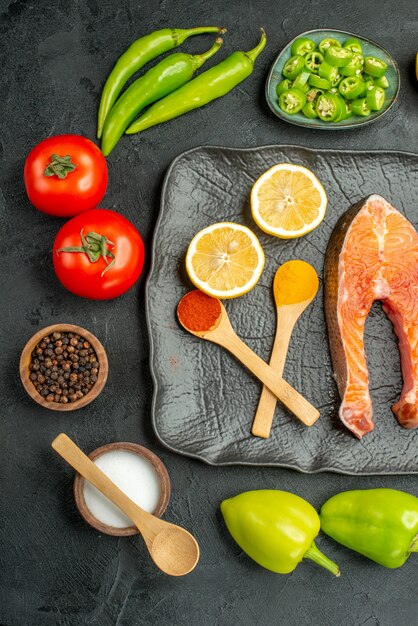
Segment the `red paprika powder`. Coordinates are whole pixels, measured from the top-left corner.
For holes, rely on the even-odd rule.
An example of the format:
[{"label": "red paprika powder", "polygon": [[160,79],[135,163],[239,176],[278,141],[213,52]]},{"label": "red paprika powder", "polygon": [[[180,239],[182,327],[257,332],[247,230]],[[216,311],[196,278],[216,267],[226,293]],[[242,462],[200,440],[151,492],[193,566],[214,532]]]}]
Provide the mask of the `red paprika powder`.
[{"label": "red paprika powder", "polygon": [[221,306],[219,300],[205,294],[199,290],[193,290],[186,294],[180,301],[178,305],[177,312],[178,317],[182,325],[191,331],[202,332],[207,331],[213,327],[221,314]]}]

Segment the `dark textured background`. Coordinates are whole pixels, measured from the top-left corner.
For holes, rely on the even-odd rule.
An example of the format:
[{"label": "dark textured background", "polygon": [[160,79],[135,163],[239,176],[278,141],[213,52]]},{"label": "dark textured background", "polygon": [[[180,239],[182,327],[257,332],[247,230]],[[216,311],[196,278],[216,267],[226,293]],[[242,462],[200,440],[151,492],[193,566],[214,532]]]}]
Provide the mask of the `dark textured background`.
[{"label": "dark textured background", "polygon": [[[265,25],[270,41],[251,78],[229,96],[196,113],[122,142],[109,159],[110,183],[103,206],[119,210],[139,227],[149,248],[153,227],[158,213],[161,182],[171,160],[182,151],[199,144],[250,146],[275,143],[293,143],[316,147],[416,150],[418,113],[417,92],[411,69],[417,46],[418,17],[414,0],[394,4],[392,0],[344,2],[239,0],[134,2],[122,0],[26,1],[0,2],[1,70],[0,207],[2,250],[0,281],[1,302],[0,539],[0,623],[7,626],[68,625],[91,624],[96,626],[150,624],[181,626],[188,624],[252,625],[385,626],[418,624],[416,589],[418,557],[413,557],[401,570],[385,570],[321,537],[320,546],[340,563],[344,575],[338,580],[308,562],[300,566],[291,576],[276,576],[251,563],[227,535],[217,510],[221,499],[248,488],[276,487],[294,491],[319,507],[328,496],[342,489],[385,485],[418,493],[417,477],[355,478],[329,474],[308,476],[278,469],[214,468],[172,454],[158,446],[150,425],[152,385],[148,367],[148,341],[144,316],[144,278],[130,294],[112,302],[86,302],[64,291],[51,270],[50,247],[61,222],[38,213],[28,204],[22,181],[23,162],[31,147],[46,136],[71,131],[93,138],[100,90],[116,58],[138,36],[159,27],[218,23],[230,29],[223,54],[238,48],[251,48],[258,39],[257,26]],[[401,67],[402,84],[399,104],[382,121],[363,130],[322,134],[296,128],[276,120],[264,104],[263,87],[269,66],[284,43],[302,30],[323,26],[347,29],[375,39],[392,53]],[[199,567],[185,579],[173,580],[154,570],[139,539],[118,539],[100,535],[84,524],[75,510],[71,492],[73,473],[50,449],[50,440],[64,430],[87,451],[110,441],[129,440],[143,443],[161,455],[172,477],[173,494],[166,518],[185,525],[197,536],[203,552]],[[19,351],[30,335],[43,326],[63,320],[83,325],[99,336],[109,353],[110,373],[108,384],[99,399],[79,413],[56,414],[37,407],[22,391],[17,374]],[[208,48],[209,38],[189,39],[184,48],[196,51]]]}]

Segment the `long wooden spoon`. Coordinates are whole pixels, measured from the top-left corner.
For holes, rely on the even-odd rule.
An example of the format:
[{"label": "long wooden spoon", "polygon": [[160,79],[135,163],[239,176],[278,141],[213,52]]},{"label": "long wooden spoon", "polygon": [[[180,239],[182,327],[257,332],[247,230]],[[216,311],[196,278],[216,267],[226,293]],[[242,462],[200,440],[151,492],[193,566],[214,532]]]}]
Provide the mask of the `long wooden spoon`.
[{"label": "long wooden spoon", "polygon": [[[179,321],[186,330],[194,335],[217,344],[227,349],[259,379],[263,384],[267,385],[274,395],[278,398],[307,426],[313,425],[320,415],[317,409],[311,405],[308,401],[284,380],[276,375],[275,370],[266,363],[257,355],[237,336],[232,327],[226,311],[220,300],[206,296],[197,290],[187,293],[179,303],[177,311]],[[205,307],[205,302],[210,311],[216,303],[217,316],[209,329],[201,330],[196,330],[196,324],[187,326],[187,321],[183,314],[187,309],[191,315],[194,323],[198,321],[198,315],[202,314],[202,306]],[[193,307],[194,298],[197,305],[195,311]]]},{"label": "long wooden spoon", "polygon": [[[276,334],[270,360],[270,364],[278,378],[282,376],[291,336],[295,323],[303,312],[316,296],[319,284],[318,276],[314,268],[309,264],[300,260],[292,260],[282,265],[276,272],[273,284],[273,289],[276,306],[277,316]],[[269,437],[277,399],[268,387],[264,386],[262,391],[252,427],[252,434],[262,438]]]},{"label": "long wooden spoon", "polygon": [[193,536],[186,530],[156,517],[142,509],[129,498],[89,459],[67,435],[60,433],[52,443],[52,448],[61,456],[78,472],[124,512],[136,525],[145,542],[151,557],[156,565],[164,572],[172,576],[179,576],[186,575],[194,569],[199,559],[199,545]]}]

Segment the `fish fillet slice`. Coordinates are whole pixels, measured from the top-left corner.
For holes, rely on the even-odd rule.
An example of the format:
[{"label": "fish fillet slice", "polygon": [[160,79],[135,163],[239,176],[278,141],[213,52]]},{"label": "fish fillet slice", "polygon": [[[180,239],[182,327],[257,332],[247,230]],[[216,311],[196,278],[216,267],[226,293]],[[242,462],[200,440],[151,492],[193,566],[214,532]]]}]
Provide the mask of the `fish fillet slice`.
[{"label": "fish fillet slice", "polygon": [[393,324],[398,338],[404,384],[400,399],[392,408],[400,424],[406,428],[418,428],[418,235],[411,223],[382,197],[374,195],[357,204],[344,214],[337,224],[331,237],[326,256],[325,273],[325,304],[331,352],[336,380],[342,401],[339,412],[342,422],[359,438],[374,428],[373,415],[364,345],[364,328],[367,317],[374,300],[382,300],[384,310]]}]

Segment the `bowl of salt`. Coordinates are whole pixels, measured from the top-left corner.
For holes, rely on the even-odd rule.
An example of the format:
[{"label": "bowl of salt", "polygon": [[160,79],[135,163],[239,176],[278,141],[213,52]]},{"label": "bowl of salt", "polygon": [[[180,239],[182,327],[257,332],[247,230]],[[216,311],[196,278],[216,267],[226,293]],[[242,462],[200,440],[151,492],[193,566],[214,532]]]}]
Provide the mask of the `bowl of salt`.
[{"label": "bowl of salt", "polygon": [[[138,444],[126,442],[116,442],[99,447],[90,454],[89,458],[130,498],[145,510],[159,518],[164,512],[170,499],[170,479],[164,464],[155,454],[148,449]],[[138,534],[138,530],[127,516],[78,473],[74,481],[74,494],[76,505],[81,515],[90,526],[103,533],[114,536],[128,536]]]}]

